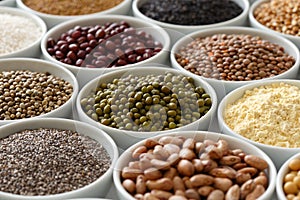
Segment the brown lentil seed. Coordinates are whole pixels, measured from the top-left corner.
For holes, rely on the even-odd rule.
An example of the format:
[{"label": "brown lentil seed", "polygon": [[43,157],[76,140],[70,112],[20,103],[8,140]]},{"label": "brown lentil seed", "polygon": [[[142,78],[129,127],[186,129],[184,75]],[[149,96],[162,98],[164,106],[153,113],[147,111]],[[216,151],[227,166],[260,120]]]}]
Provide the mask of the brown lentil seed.
[{"label": "brown lentil seed", "polygon": [[0,191],[21,195],[47,195],[63,193],[81,188],[93,182],[106,172],[110,166],[111,161],[108,154],[101,144],[90,138],[69,130],[49,129],[39,128],[41,129],[25,130],[0,139]]},{"label": "brown lentil seed", "polygon": [[[49,73],[34,72],[27,70],[18,70],[14,71],[4,71],[0,73],[0,95],[4,97],[0,101],[0,120],[12,120],[32,117],[41,115],[49,112],[57,108],[67,102],[70,98],[73,92],[73,88],[71,84],[64,80],[54,76]],[[16,109],[18,112],[18,114],[14,114]],[[11,86],[8,88],[9,84]],[[13,107],[15,110],[12,110]],[[8,108],[12,108],[9,110]]]},{"label": "brown lentil seed", "polygon": [[[295,59],[291,56],[284,52],[284,48],[278,45],[262,39],[257,36],[233,34],[215,34],[207,37],[199,37],[180,49],[175,55],[177,62],[185,69],[197,75],[206,77],[207,78],[211,78],[229,81],[241,81],[256,80],[271,77],[283,73],[291,68],[295,64]],[[228,54],[228,52],[235,52],[232,54]]]}]

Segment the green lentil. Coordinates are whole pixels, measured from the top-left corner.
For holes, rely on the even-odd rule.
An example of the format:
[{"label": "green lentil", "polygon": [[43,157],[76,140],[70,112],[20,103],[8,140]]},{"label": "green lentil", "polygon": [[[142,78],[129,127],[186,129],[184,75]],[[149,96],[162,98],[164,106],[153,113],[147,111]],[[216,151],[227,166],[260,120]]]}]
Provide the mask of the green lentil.
[{"label": "green lentil", "polygon": [[114,79],[112,82],[100,83],[95,91],[91,91],[89,95],[81,100],[81,104],[85,112],[93,119],[105,125],[119,129],[125,130],[148,131],[154,131],[174,129],[188,124],[197,120],[206,114],[211,107],[212,103],[210,95],[206,93],[202,87],[195,86],[193,78],[167,72],[163,75],[156,76],[151,74],[142,76],[129,75]]}]

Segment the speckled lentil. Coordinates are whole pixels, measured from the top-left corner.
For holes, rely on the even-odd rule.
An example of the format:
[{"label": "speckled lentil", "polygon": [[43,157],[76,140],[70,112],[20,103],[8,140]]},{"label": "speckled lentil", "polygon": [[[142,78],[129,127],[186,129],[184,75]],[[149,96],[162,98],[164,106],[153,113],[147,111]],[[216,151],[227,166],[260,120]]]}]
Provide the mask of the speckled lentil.
[{"label": "speckled lentil", "polygon": [[197,120],[208,112],[212,104],[212,100],[202,87],[195,86],[192,78],[181,75],[177,75],[170,73],[166,73],[163,75],[153,75],[151,74],[142,76],[132,75],[125,75],[110,82],[100,83],[88,96],[81,99],[81,105],[88,116],[104,125],[120,129],[139,131],[150,131],[167,130],[177,128],[193,122]]},{"label": "speckled lentil", "polygon": [[86,136],[81,135],[76,132],[68,130],[52,129],[39,128],[41,129],[27,130],[18,132],[0,140],[0,191],[5,192],[22,195],[29,195],[31,196],[57,194],[78,189],[87,185],[93,182],[106,172],[110,166],[110,158],[106,151],[100,143]]},{"label": "speckled lentil", "polygon": [[291,148],[300,147],[300,138],[299,134],[300,130],[300,121],[299,123],[300,115],[300,89],[296,86],[281,82],[268,85],[262,86],[249,90],[245,91],[245,94],[238,100],[230,104],[226,105],[223,116],[226,124],[235,132],[253,141],[269,145]]},{"label": "speckled lentil", "polygon": [[124,1],[122,0],[84,0],[85,1],[79,0],[71,0],[73,1],[67,0],[22,0],[25,5],[32,9],[43,13],[55,15],[81,15],[90,14],[103,11],[114,7]]},{"label": "speckled lentil", "polygon": [[139,10],[146,16],[155,20],[172,24],[183,25],[204,25],[217,23],[229,20],[236,17],[242,13],[243,9],[233,1],[229,0],[167,0],[169,1],[161,0],[156,0],[154,1],[147,1],[139,6]]},{"label": "speckled lentil", "polygon": [[256,80],[271,77],[283,73],[292,67],[295,63],[295,59],[286,53],[284,48],[274,43],[272,43],[257,36],[246,35],[242,34],[215,34],[207,37],[197,37],[191,42],[184,46],[175,53],[176,60],[185,69],[197,75],[203,76],[203,77],[229,81],[243,81]]},{"label": "speckled lentil", "polygon": [[282,33],[296,36],[300,36],[300,1],[298,0],[270,0],[262,3],[255,9],[253,14],[257,21],[263,25],[275,31],[281,32]]},{"label": "speckled lentil", "polygon": [[17,70],[13,71],[2,71],[0,74],[0,120],[12,120],[19,119],[28,118],[41,115],[49,112],[57,108],[62,105],[69,100],[73,92],[73,87],[69,82],[57,77],[50,74],[51,73],[34,72],[27,70]]},{"label": "speckled lentil", "polygon": [[27,17],[9,14],[7,13],[0,13],[0,49],[0,56],[15,52],[30,46],[31,45],[39,39],[42,35],[42,31],[40,27],[32,20]]}]

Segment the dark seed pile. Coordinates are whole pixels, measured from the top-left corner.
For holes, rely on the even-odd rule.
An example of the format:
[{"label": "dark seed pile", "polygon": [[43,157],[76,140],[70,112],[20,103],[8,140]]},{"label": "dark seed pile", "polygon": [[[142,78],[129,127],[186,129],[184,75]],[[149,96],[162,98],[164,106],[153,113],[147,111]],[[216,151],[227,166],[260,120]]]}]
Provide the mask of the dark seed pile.
[{"label": "dark seed pile", "polygon": [[45,195],[56,194],[74,190],[85,186],[93,182],[106,172],[110,166],[110,157],[102,145],[88,137],[80,135],[79,133],[68,130],[48,129],[25,130],[14,134],[0,140],[0,191],[5,192],[22,195]]},{"label": "dark seed pile", "polygon": [[197,75],[205,77],[229,81],[243,81],[256,80],[271,77],[283,73],[291,68],[295,62],[294,58],[286,53],[284,48],[276,44],[263,39],[257,36],[238,34],[216,34],[209,36],[196,38],[191,42],[185,46],[182,47],[175,55],[177,62],[184,68]]},{"label": "dark seed pile", "polygon": [[104,125],[124,130],[143,131],[156,131],[174,129],[196,121],[207,113],[211,107],[212,103],[210,95],[201,87],[194,85],[194,80],[190,77],[182,75],[177,75],[170,73],[166,73],[158,76],[150,74],[146,76],[124,75],[123,77],[115,79],[111,82],[99,84],[97,88],[89,95],[81,100],[81,104],[86,113],[93,119]]},{"label": "dark seed pile", "polygon": [[34,72],[27,70],[17,70],[15,71],[4,71],[0,73],[0,120],[12,120],[32,117],[41,115],[49,112],[57,108],[62,105],[69,100],[73,92],[73,88],[70,83],[64,80],[54,76],[49,73]]},{"label": "dark seed pile", "polygon": [[217,23],[229,20],[236,17],[241,14],[243,10],[234,2],[230,0],[167,0],[157,0],[153,1],[148,1],[139,7],[140,12],[148,17],[153,19],[159,21],[172,24],[183,25],[204,25]]}]

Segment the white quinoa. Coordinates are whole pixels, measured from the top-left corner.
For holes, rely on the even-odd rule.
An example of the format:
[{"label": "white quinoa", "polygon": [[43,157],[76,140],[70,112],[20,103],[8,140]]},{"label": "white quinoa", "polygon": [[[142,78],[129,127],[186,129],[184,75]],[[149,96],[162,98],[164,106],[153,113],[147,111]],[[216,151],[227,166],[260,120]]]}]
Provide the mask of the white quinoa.
[{"label": "white quinoa", "polygon": [[3,55],[17,51],[27,47],[36,41],[41,36],[42,32],[41,28],[33,21],[27,17],[9,14],[7,13],[1,13],[0,16],[0,55]]},{"label": "white quinoa", "polygon": [[245,92],[244,96],[235,102],[226,106],[223,117],[227,125],[235,132],[251,140],[268,145],[292,148],[300,147],[300,89],[295,86],[280,82],[265,86],[262,86]]}]

